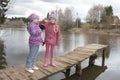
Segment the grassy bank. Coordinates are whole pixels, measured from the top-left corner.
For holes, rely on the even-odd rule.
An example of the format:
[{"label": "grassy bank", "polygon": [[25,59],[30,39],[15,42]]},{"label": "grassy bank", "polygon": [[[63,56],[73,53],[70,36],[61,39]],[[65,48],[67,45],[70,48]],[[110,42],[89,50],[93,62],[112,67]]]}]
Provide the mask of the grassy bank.
[{"label": "grassy bank", "polygon": [[74,28],[67,30],[70,32],[80,33],[82,32],[91,33],[97,34],[110,35],[116,35],[120,36],[120,29],[92,29],[78,28]]},{"label": "grassy bank", "polygon": [[25,24],[26,23],[21,20],[9,20],[5,22],[6,23],[0,24],[1,29],[2,28],[24,28],[28,26]]}]

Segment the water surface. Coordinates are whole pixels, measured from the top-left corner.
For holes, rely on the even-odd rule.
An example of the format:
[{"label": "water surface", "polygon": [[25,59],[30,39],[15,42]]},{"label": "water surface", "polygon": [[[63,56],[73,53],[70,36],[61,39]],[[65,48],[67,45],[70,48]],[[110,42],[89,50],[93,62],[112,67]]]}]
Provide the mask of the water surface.
[{"label": "water surface", "polygon": [[[55,49],[55,56],[60,56],[66,54],[67,54],[67,52],[71,51],[75,48],[86,45],[86,44],[95,43],[106,44],[110,46],[110,53],[107,53],[106,58],[105,67],[100,67],[101,63],[101,59],[100,57],[96,60],[95,64],[98,65],[93,67],[94,68],[86,68],[88,65],[88,59],[83,62],[82,63],[82,68],[84,68],[83,73],[84,71],[83,77],[81,78],[75,75],[73,75],[74,73],[74,68],[72,68],[71,75],[72,76],[68,79],[71,80],[119,80],[120,68],[120,58],[119,60],[120,54],[120,36],[101,35],[97,34],[79,33],[62,32],[61,33],[61,44],[57,47]],[[7,66],[13,66],[21,64],[25,64],[26,62],[26,58],[28,54],[29,49],[28,46],[28,39],[29,35],[26,29],[22,28],[12,29],[14,28],[7,28],[5,29],[0,29],[0,68],[3,68]],[[38,60],[43,60],[45,51],[45,47],[41,46],[40,46],[38,58]],[[52,76],[47,79],[48,80],[59,80],[62,78],[64,78],[64,76],[62,73],[58,73],[58,74]]]}]

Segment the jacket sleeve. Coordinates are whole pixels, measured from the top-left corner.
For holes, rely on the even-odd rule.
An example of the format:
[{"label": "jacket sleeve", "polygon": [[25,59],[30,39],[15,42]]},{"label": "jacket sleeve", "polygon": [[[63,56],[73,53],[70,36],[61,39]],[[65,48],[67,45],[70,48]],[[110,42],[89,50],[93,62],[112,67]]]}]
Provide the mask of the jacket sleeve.
[{"label": "jacket sleeve", "polygon": [[[44,29],[48,28],[47,27],[47,22],[44,21],[46,20],[42,20],[40,23],[40,25],[44,26]],[[45,35],[44,37],[44,40],[43,40],[45,44]]]},{"label": "jacket sleeve", "polygon": [[46,23],[43,19],[40,23],[40,25],[44,26],[44,30],[46,27],[47,21]]},{"label": "jacket sleeve", "polygon": [[28,30],[30,34],[30,35],[39,36],[41,32],[39,28],[37,29],[35,26],[37,25],[30,25],[28,26]]},{"label": "jacket sleeve", "polygon": [[45,30],[45,26],[43,25],[39,25],[39,26],[42,31]]},{"label": "jacket sleeve", "polygon": [[57,39],[56,44],[59,45],[60,43],[60,28],[58,24],[57,27],[58,25],[58,30],[57,34],[56,38],[57,36],[56,41]]}]

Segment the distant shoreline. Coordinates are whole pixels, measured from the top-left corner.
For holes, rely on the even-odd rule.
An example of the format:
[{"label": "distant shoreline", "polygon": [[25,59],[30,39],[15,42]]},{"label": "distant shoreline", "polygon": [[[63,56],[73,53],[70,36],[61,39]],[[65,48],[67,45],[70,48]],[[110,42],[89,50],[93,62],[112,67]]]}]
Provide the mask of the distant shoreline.
[{"label": "distant shoreline", "polygon": [[0,24],[0,28],[26,28],[28,26],[26,25],[21,25],[23,26],[16,25],[18,26],[12,25],[8,25],[2,24],[1,26]]},{"label": "distant shoreline", "polygon": [[5,24],[0,24],[0,27],[5,28],[22,28],[27,27],[27,24],[24,24],[26,23],[21,20],[5,20],[7,21],[3,23]]},{"label": "distant shoreline", "polygon": [[68,30],[70,32],[80,33],[82,32],[89,33],[99,34],[106,35],[113,35],[120,36],[120,29],[89,29],[77,28],[73,28]]}]

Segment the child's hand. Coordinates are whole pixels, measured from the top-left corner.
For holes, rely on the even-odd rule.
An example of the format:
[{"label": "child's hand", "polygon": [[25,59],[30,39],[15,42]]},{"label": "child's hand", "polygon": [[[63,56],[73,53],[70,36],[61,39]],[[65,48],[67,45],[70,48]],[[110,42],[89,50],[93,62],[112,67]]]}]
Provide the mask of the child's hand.
[{"label": "child's hand", "polygon": [[45,42],[43,42],[42,46],[46,45],[45,44]]}]

